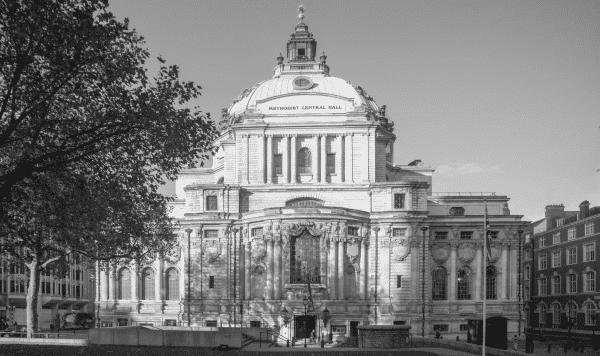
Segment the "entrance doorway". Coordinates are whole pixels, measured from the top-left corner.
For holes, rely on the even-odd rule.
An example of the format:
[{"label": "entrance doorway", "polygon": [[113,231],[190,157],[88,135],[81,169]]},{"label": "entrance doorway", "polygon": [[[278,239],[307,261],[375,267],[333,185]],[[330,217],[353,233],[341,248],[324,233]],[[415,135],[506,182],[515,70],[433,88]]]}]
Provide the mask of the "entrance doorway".
[{"label": "entrance doorway", "polygon": [[306,315],[306,318],[304,315],[295,316],[295,337],[299,339],[308,338],[310,337],[310,332],[315,329],[315,335],[317,334],[316,327],[316,315]]},{"label": "entrance doorway", "polygon": [[357,326],[359,325],[359,321],[350,321],[350,337],[358,337],[358,330]]}]

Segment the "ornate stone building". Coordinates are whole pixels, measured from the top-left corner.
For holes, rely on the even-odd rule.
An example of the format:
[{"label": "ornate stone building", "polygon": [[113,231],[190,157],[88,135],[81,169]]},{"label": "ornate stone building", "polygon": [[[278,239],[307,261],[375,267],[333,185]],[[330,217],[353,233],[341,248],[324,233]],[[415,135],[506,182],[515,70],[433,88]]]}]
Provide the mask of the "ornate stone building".
[{"label": "ornate stone building", "polygon": [[[301,19],[287,43],[287,61],[279,55],[273,77],[243,91],[222,114],[217,153],[210,168],[183,170],[177,182],[173,214],[181,222],[182,259],[172,264],[160,261],[151,266],[137,266],[133,270],[155,272],[156,300],[144,300],[133,292],[130,300],[118,299],[121,272],[137,280],[132,285],[148,283],[142,274],[129,272],[130,266],[114,267],[99,278],[107,286],[99,297],[103,320],[116,320],[118,311],[129,324],[189,323],[200,326],[273,326],[286,336],[301,336],[305,322],[307,330],[332,331],[334,335],[355,335],[357,324],[409,324],[420,334],[424,304],[425,333],[466,334],[466,320],[481,314],[482,240],[484,201],[494,230],[493,257],[488,282],[493,291],[490,312],[508,317],[510,329],[517,329],[517,230],[524,225],[519,215],[510,215],[507,196],[480,193],[432,194],[432,168],[416,160],[406,165],[394,165],[393,146],[397,136],[383,106],[378,106],[363,88],[331,75],[324,54],[317,58],[317,42]],[[177,297],[170,301],[165,291],[177,282]],[[323,310],[330,312],[326,328],[323,323]],[[170,270],[178,276],[171,282],[167,276]],[[191,289],[190,299],[182,292]]]}]

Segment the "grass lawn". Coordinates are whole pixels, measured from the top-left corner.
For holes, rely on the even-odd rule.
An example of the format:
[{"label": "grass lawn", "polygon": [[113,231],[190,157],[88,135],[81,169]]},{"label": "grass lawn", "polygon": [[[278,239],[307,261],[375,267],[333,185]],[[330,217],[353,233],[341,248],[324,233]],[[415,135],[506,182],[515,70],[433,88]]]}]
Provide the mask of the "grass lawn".
[{"label": "grass lawn", "polygon": [[[222,356],[231,355],[249,356],[278,355],[292,354],[296,355],[308,352],[303,349],[296,351],[289,351],[283,348],[279,349],[275,352],[245,351],[240,350],[220,351],[208,349],[196,348],[143,347],[97,345],[82,347],[67,346],[33,345],[2,345],[0,351],[1,356],[34,355],[49,355],[54,356],[71,355],[134,356],[138,355],[143,356],[166,355],[170,356],[187,355],[209,356],[216,355]],[[315,349],[308,351],[311,355],[318,353],[333,356],[381,356],[436,356],[436,354],[420,351],[403,350],[377,351],[344,351],[343,349],[333,351],[322,351]]]}]

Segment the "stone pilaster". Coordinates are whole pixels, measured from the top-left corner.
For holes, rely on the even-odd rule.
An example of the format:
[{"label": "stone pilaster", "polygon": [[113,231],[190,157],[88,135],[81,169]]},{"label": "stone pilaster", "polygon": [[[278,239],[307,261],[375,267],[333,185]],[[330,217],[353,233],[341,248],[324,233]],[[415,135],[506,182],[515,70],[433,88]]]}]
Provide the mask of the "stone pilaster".
[{"label": "stone pilaster", "polygon": [[320,169],[320,182],[322,183],[326,183],[327,181],[327,138],[326,134],[322,134],[321,136],[320,134],[320,164],[321,162]]},{"label": "stone pilaster", "polygon": [[267,184],[272,184],[273,170],[273,136],[269,134],[268,136],[267,134],[267,145],[266,160]]},{"label": "stone pilaster", "polygon": [[344,299],[344,282],[345,270],[344,255],[345,257],[344,247],[345,243],[344,243],[341,238],[338,242],[338,299]]},{"label": "stone pilaster", "polygon": [[297,136],[296,134],[292,134],[291,139],[291,145],[290,149],[291,155],[290,159],[291,173],[291,183],[297,183]]},{"label": "stone pilaster", "polygon": [[450,263],[451,261],[450,274],[450,286],[448,296],[450,301],[455,301],[457,297],[457,265],[456,267],[457,259],[457,243],[453,241],[451,244]]}]

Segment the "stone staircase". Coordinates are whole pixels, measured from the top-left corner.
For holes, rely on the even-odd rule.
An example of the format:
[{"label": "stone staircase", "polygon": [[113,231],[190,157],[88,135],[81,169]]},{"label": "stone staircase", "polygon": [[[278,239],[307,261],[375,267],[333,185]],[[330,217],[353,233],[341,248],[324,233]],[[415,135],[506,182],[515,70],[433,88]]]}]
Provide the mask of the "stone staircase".
[{"label": "stone staircase", "polygon": [[246,347],[254,342],[254,340],[246,335],[242,333],[242,348],[246,348]]}]

